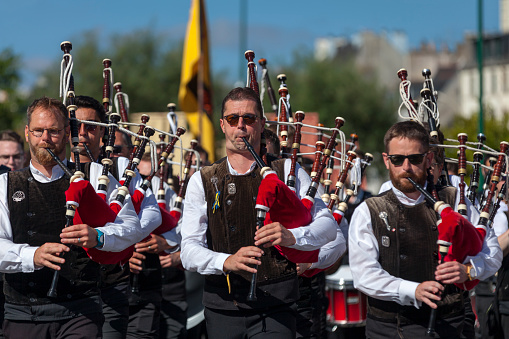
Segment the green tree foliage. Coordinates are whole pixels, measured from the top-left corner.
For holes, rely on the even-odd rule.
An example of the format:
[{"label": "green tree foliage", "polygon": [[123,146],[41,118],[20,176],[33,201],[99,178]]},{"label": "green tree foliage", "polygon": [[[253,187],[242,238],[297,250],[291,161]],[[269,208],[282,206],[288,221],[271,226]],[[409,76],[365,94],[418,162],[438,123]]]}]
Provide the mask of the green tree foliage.
[{"label": "green tree foliage", "polygon": [[[484,133],[487,138],[485,144],[490,147],[496,150],[499,150],[501,141],[509,141],[509,131],[507,122],[509,121],[509,113],[505,112],[499,120],[494,116],[492,112],[489,111],[484,114]],[[468,141],[477,142],[477,138],[479,122],[479,118],[478,114],[475,114],[470,117],[466,117],[457,115],[453,118],[454,124],[448,127],[441,127],[444,134],[445,138],[453,139],[457,140],[457,135],[460,133],[466,133],[468,136]],[[446,149],[446,156],[450,158],[457,158],[456,149]],[[472,161],[473,152],[467,150],[467,160]],[[451,141],[450,144],[454,144]]]},{"label": "green tree foliage", "polygon": [[14,54],[12,50],[6,49],[0,52],[0,130],[7,129],[13,129],[19,131],[22,127],[24,120],[24,116],[22,103],[23,101],[18,91],[18,87],[21,80],[19,69],[20,69],[20,57]]},{"label": "green tree foliage", "polygon": [[373,153],[383,151],[383,137],[388,128],[396,121],[396,101],[393,93],[388,93],[374,80],[364,76],[356,68],[353,63],[337,60],[316,61],[311,53],[295,55],[293,64],[284,71],[288,77],[288,84],[291,97],[291,103],[293,110],[302,110],[306,112],[318,112],[322,123],[328,127],[333,127],[335,118],[341,115],[345,120],[345,124],[342,130],[347,137],[352,133],[356,133],[359,137],[360,147],[365,151]]}]

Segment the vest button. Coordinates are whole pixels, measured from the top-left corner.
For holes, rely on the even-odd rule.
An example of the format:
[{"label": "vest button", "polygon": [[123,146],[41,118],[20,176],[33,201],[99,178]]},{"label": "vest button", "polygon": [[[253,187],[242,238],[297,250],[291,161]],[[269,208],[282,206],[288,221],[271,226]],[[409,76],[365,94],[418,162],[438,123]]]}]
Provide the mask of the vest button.
[{"label": "vest button", "polygon": [[107,269],[107,267],[103,265],[102,264],[101,269],[102,271],[106,271]]},{"label": "vest button", "polygon": [[406,255],[402,254],[400,254],[400,259],[404,260],[408,257]]},{"label": "vest button", "polygon": [[70,280],[70,284],[73,285],[75,285],[75,281],[74,280]]},{"label": "vest button", "polygon": [[32,212],[28,212],[27,215],[28,217],[32,217],[33,215],[33,213]]},{"label": "vest button", "polygon": [[254,179],[256,177],[256,173],[253,171],[252,173],[251,171],[251,175]]},{"label": "vest button", "polygon": [[232,226],[229,226],[230,231],[232,231],[232,232],[236,231],[236,226],[234,225],[230,225]]},{"label": "vest button", "polygon": [[432,226],[432,231],[437,231],[437,226],[433,225],[435,226]]},{"label": "vest button", "polygon": [[67,294],[66,296],[68,299],[72,299],[72,295],[71,294]]},{"label": "vest button", "polygon": [[229,207],[232,203],[232,202],[229,198],[226,202],[226,203]]},{"label": "vest button", "polygon": [[32,281],[28,283],[29,288],[30,287],[34,287],[35,285],[36,284]]},{"label": "vest button", "polygon": [[33,179],[34,178],[30,177],[27,179],[29,182],[33,181]]},{"label": "vest button", "polygon": [[225,177],[225,180],[230,180],[230,176],[228,173]]},{"label": "vest button", "polygon": [[405,233],[406,229],[405,228],[401,228],[399,230],[401,233]]},{"label": "vest button", "polygon": [[37,299],[32,297],[28,300],[32,303],[34,303],[38,300]]},{"label": "vest button", "polygon": [[31,230],[27,231],[27,233],[30,237],[33,236],[33,235],[35,232]]},{"label": "vest button", "polygon": [[269,280],[268,276],[265,275],[264,278],[264,280],[267,280],[265,281]]}]

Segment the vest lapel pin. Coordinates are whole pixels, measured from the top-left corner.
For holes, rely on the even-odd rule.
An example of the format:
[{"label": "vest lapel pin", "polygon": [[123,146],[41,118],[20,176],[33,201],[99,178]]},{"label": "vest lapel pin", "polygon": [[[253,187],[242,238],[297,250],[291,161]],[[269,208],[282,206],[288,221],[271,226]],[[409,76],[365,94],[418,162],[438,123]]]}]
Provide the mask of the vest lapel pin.
[{"label": "vest lapel pin", "polygon": [[12,198],[14,202],[20,202],[25,199],[25,195],[23,191],[17,191],[13,194]]},{"label": "vest lapel pin", "polygon": [[220,205],[219,199],[220,195],[220,191],[218,189],[217,182],[218,184],[218,179],[216,176],[212,176],[210,180],[211,182],[214,186],[216,191],[215,194],[215,199],[212,208],[213,213],[215,213],[216,210],[219,209]]},{"label": "vest lapel pin", "polygon": [[389,247],[390,245],[390,238],[387,236],[382,236],[382,245],[385,247]]},{"label": "vest lapel pin", "polygon": [[228,194],[232,195],[236,193],[236,187],[235,183],[229,183],[228,186]]},{"label": "vest lapel pin", "polygon": [[383,211],[379,213],[379,216],[383,221],[386,226],[387,229],[390,233],[391,231],[393,232],[396,230],[390,226],[388,222],[388,217],[387,212]]}]

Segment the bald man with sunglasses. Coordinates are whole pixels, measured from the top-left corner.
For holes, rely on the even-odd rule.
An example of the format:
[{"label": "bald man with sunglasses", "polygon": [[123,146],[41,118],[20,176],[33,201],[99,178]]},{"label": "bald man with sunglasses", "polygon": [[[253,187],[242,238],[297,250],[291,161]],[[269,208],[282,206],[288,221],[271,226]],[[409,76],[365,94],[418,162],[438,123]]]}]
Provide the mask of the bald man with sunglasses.
[{"label": "bald man with sunglasses", "polygon": [[[303,250],[310,250],[319,248],[336,237],[336,224],[321,199],[315,199],[315,205],[311,211],[313,219],[309,225],[289,230],[279,223],[268,224],[256,230],[255,200],[261,180],[260,170],[242,139],[246,138],[256,151],[260,152],[260,141],[265,122],[259,96],[250,88],[235,88],[223,100],[220,124],[225,137],[226,157],[209,166],[205,166],[191,177],[188,185],[182,225],[181,259],[185,268],[206,275],[203,301],[209,338],[249,338],[261,336],[265,338],[294,338],[296,325],[295,303],[298,298],[298,284],[296,266],[281,255],[273,246],[277,244]],[[311,179],[299,165],[297,171],[297,194],[301,197],[305,195]],[[269,163],[284,180],[290,168],[290,159],[279,159]],[[247,301],[251,276],[257,272],[257,301]]]},{"label": "bald man with sunglasses", "polygon": [[[368,318],[366,324],[366,337],[371,338],[425,338],[431,309],[440,305],[435,329],[436,337],[447,338],[473,337],[473,331],[463,331],[471,324],[465,320],[465,306],[462,291],[451,285],[447,292],[447,298],[442,300],[443,284],[462,283],[473,278],[467,269],[467,263],[449,262],[438,266],[436,214],[407,178],[411,178],[422,186],[426,187],[427,169],[432,166],[434,155],[429,146],[429,133],[419,124],[410,120],[393,125],[387,132],[384,139],[385,147],[383,158],[390,177],[390,189],[362,203],[353,214],[349,232],[350,265],[356,288],[368,295]],[[458,204],[456,187],[446,187],[439,191],[440,199],[453,207]],[[495,270],[500,263],[500,249],[496,250],[481,254],[482,260],[493,261]],[[480,213],[468,202],[468,219],[477,224]],[[478,276],[488,276],[494,273],[491,266],[480,267]]]}]

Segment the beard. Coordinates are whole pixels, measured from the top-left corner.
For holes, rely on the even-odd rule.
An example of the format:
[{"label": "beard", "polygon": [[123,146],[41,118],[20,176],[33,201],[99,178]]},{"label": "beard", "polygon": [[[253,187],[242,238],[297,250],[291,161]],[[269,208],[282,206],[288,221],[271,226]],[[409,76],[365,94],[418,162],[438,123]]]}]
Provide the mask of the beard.
[{"label": "beard", "polygon": [[38,145],[33,145],[30,141],[29,144],[30,151],[35,161],[36,161],[43,166],[53,166],[57,164],[56,162],[46,149],[51,149],[56,156],[59,157],[61,153],[65,150],[66,145],[63,140],[55,145],[51,145],[46,143],[41,143]]},{"label": "beard", "polygon": [[416,191],[415,186],[408,180],[405,178],[411,178],[417,183],[423,187],[426,181],[427,177],[426,171],[422,171],[421,173],[410,173],[406,172],[399,174],[401,175],[396,175],[391,169],[389,172],[391,181],[394,187],[403,193],[412,193]]}]

